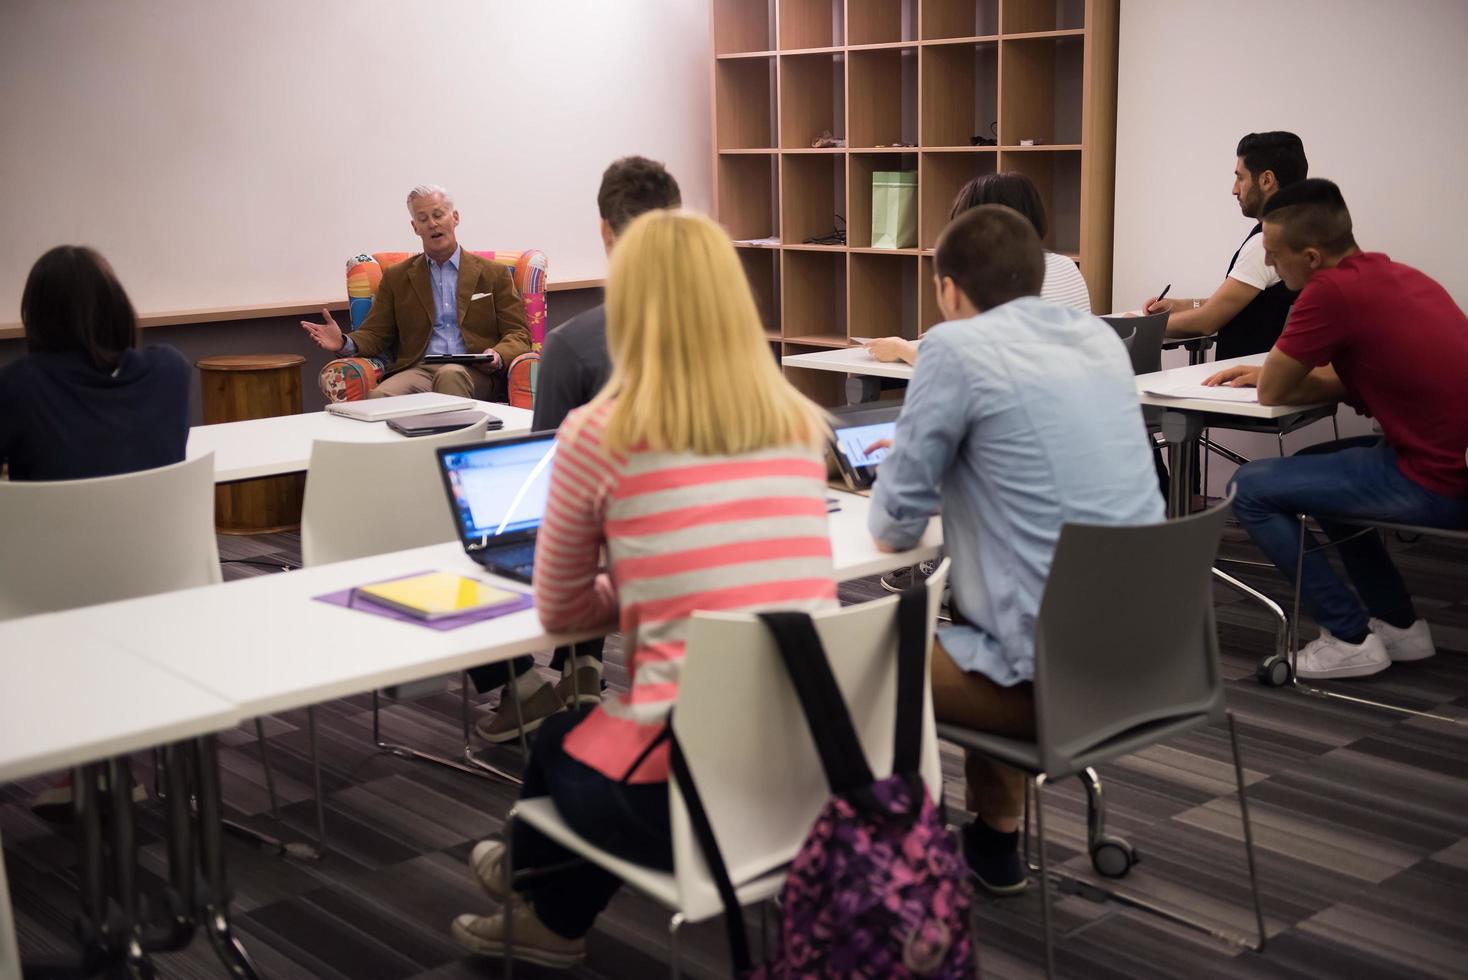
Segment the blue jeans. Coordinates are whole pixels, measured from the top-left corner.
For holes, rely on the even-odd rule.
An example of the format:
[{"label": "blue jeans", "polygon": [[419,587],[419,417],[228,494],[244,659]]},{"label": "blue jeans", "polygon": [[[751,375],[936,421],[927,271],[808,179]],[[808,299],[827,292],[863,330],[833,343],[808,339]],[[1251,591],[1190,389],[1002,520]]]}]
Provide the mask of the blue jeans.
[{"label": "blue jeans", "polygon": [[[1233,511],[1254,542],[1288,579],[1294,579],[1300,537],[1299,514],[1365,518],[1443,528],[1468,527],[1468,498],[1448,497],[1429,491],[1401,473],[1396,464],[1396,452],[1374,435],[1311,446],[1292,457],[1255,460],[1238,469],[1232,482],[1236,495]],[[1335,574],[1323,552],[1307,553],[1302,566],[1301,598],[1318,625],[1338,636],[1353,637],[1367,629],[1368,614],[1400,626],[1417,618],[1409,595],[1379,535],[1368,534],[1340,544],[1339,552],[1356,594]],[[1320,526],[1332,541],[1338,541],[1360,530],[1320,519]],[[1306,535],[1306,549],[1316,547],[1313,535]]]}]

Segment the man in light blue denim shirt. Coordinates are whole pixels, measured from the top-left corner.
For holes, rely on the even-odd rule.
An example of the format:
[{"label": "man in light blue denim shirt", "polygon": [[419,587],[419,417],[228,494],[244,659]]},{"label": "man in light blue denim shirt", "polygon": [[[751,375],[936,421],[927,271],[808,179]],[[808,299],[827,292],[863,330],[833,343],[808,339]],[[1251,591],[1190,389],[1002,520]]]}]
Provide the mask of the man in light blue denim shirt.
[{"label": "man in light blue denim shirt", "polygon": [[[1030,223],[1010,208],[988,204],[956,218],[940,239],[935,261],[938,300],[947,322],[927,332],[890,449],[881,463],[869,518],[870,531],[882,547],[896,551],[915,544],[933,513],[941,512],[946,550],[951,559],[953,626],[941,630],[933,652],[933,697],[938,720],[1019,737],[1033,735],[1033,651],[1035,622],[1058,535],[1064,523],[1141,524],[1163,520],[1164,506],[1156,482],[1128,354],[1113,330],[1094,316],[1038,299],[1045,268],[1042,246]],[[970,808],[980,817],[964,831],[965,855],[984,887],[999,894],[1023,890],[1027,880],[1016,849],[1025,778],[1018,772],[971,753],[966,762]]]}]

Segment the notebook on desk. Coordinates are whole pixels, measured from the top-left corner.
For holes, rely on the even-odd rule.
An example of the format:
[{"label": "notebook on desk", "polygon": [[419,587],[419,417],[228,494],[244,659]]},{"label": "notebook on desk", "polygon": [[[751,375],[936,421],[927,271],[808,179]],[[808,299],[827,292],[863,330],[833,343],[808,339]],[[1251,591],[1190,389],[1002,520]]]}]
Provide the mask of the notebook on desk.
[{"label": "notebook on desk", "polygon": [[438,449],[437,456],[453,518],[466,555],[493,573],[528,584],[532,578],[536,537],[544,516],[555,449],[555,432],[543,432],[521,437]]},{"label": "notebook on desk", "polygon": [[389,418],[469,409],[475,407],[472,399],[433,392],[428,392],[346,402],[337,402],[326,405],[326,411],[337,415],[362,421],[383,421]]}]

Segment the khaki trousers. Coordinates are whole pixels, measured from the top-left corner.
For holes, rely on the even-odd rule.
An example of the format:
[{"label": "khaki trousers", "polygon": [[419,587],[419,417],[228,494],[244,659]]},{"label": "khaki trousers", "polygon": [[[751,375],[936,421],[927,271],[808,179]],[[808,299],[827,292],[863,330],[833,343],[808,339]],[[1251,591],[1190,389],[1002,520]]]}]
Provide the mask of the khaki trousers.
[{"label": "khaki trousers", "polygon": [[369,397],[386,397],[407,394],[434,392],[481,400],[493,400],[493,395],[503,388],[500,372],[490,375],[464,365],[455,364],[430,366],[419,364],[387,377],[370,392]]},{"label": "khaki trousers", "polygon": [[[1035,720],[1032,683],[1026,682],[1007,688],[998,685],[983,674],[960,670],[935,637],[931,661],[931,683],[936,721],[1005,736],[1020,738],[1033,737]],[[967,808],[990,823],[1001,818],[1020,818],[1023,813],[1027,776],[1021,771],[969,750],[964,758],[967,789]]]}]

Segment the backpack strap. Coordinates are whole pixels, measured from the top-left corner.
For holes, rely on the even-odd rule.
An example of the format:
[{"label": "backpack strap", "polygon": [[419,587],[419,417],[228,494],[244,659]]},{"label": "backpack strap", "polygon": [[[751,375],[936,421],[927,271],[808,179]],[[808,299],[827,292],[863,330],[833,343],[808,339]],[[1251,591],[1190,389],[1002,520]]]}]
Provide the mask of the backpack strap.
[{"label": "backpack strap", "polygon": [[821,640],[809,615],[802,612],[778,611],[761,613],[759,617],[771,631],[800,703],[833,794],[845,796],[867,790],[874,780],[842,694],[831,670]]},{"label": "backpack strap", "polygon": [[926,585],[918,585],[904,591],[899,600],[897,617],[899,634],[897,662],[895,729],[893,773],[914,776],[919,773],[921,762],[922,723],[924,700],[925,662],[928,592]]},{"label": "backpack strap", "polygon": [[751,969],[751,960],[747,937],[744,930],[742,909],[711,825],[676,737],[671,736],[671,722],[668,727],[670,742],[670,768],[683,799],[693,832],[725,909],[725,923],[735,975],[741,977]]}]

